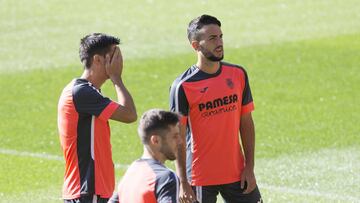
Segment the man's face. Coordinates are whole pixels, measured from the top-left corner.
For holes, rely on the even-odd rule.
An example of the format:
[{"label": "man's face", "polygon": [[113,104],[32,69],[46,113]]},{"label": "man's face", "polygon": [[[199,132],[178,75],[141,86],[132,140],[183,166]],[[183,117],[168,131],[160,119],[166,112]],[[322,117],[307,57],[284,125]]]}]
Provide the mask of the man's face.
[{"label": "man's face", "polygon": [[179,126],[179,124],[175,125],[171,125],[170,124],[169,129],[165,135],[161,137],[161,143],[160,152],[167,158],[165,159],[171,160],[171,161],[176,159],[177,149],[178,151],[178,146],[181,142]]},{"label": "man's face", "polygon": [[218,25],[212,24],[208,25],[206,25],[201,28],[199,34],[200,34],[199,47],[198,51],[200,51],[204,57],[211,61],[220,61],[224,58],[223,41],[222,37],[223,35],[221,29]]}]

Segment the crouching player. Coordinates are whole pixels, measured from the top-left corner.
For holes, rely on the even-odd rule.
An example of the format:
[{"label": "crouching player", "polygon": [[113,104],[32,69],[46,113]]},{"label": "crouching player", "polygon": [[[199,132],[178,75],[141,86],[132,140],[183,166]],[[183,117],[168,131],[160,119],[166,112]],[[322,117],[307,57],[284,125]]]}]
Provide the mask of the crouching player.
[{"label": "crouching player", "polygon": [[178,202],[178,195],[179,183],[178,178],[174,172],[163,165],[166,160],[175,160],[178,147],[181,141],[179,130],[179,116],[175,113],[157,109],[153,109],[146,112],[142,115],[138,129],[138,133],[144,146],[144,151],[141,158],[133,162],[126,172],[119,185],[117,190],[109,201],[109,203],[157,203],[174,203]]}]

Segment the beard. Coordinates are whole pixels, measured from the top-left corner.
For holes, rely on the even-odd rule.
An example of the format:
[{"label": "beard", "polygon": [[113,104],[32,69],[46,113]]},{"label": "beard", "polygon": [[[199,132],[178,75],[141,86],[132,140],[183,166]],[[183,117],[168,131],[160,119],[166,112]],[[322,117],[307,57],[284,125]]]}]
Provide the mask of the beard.
[{"label": "beard", "polygon": [[[200,50],[203,55],[209,60],[215,62],[221,61],[224,57],[224,54],[223,54],[219,57],[216,56],[208,50],[204,48],[204,47],[200,45]],[[219,48],[218,46],[217,48]]]},{"label": "beard", "polygon": [[176,159],[176,156],[174,152],[170,149],[168,145],[162,145],[160,149],[160,151],[168,160],[172,161]]}]

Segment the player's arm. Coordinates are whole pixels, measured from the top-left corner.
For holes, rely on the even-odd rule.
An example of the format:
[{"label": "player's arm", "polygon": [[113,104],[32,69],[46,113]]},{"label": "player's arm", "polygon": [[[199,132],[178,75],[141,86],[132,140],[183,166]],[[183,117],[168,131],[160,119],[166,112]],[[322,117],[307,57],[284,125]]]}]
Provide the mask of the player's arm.
[{"label": "player's arm", "polygon": [[178,84],[179,80],[175,80],[170,90],[170,109],[183,115],[184,117],[181,118],[180,127],[180,134],[182,141],[178,147],[177,156],[176,162],[175,160],[176,171],[179,177],[180,181],[179,199],[180,203],[192,203],[196,201],[196,197],[187,179],[186,170],[186,123],[189,107],[187,99],[184,91],[181,85]]},{"label": "player's arm", "polygon": [[186,127],[184,124],[180,124],[179,126],[180,128],[180,132],[181,142],[178,147],[177,156],[175,163],[177,173],[180,179],[180,183],[186,183],[188,182],[186,172]]},{"label": "player's arm", "polygon": [[181,203],[192,203],[196,201],[196,197],[192,189],[190,184],[187,179],[186,170],[186,125],[181,124],[180,127],[180,134],[182,141],[179,145],[177,154],[177,158],[175,162],[176,170],[180,180],[180,184],[179,199]]},{"label": "player's arm", "polygon": [[255,136],[254,123],[252,117],[251,112],[250,112],[241,116],[241,120],[240,131],[241,139],[244,152],[245,160],[245,167],[242,173],[241,180],[241,187],[243,188],[246,182],[247,186],[245,191],[244,192],[244,193],[248,193],[252,191],[256,186],[256,181],[254,173],[254,158],[255,140]]},{"label": "player's arm", "polygon": [[254,161],[255,139],[255,130],[251,112],[254,110],[254,106],[251,91],[247,74],[243,68],[244,78],[244,86],[242,98],[242,105],[240,123],[240,132],[242,144],[244,152],[245,162],[245,166],[241,176],[241,188],[245,188],[245,181],[247,185],[244,193],[248,193],[252,191],[256,186],[256,181],[254,173]]},{"label": "player's arm", "polygon": [[120,79],[111,79],[114,85],[116,92],[118,100],[119,107],[117,108],[111,116],[110,119],[120,121],[126,123],[131,123],[135,121],[136,121],[137,117],[136,108],[133,100],[132,97],[128,91],[125,86],[120,77]]},{"label": "player's arm", "polygon": [[132,97],[122,81],[122,77],[123,62],[122,55],[120,49],[116,46],[112,57],[109,55],[106,56],[106,71],[115,88],[118,100],[119,107],[114,111],[110,118],[110,119],[119,121],[129,123],[136,121],[137,117],[136,108]]}]

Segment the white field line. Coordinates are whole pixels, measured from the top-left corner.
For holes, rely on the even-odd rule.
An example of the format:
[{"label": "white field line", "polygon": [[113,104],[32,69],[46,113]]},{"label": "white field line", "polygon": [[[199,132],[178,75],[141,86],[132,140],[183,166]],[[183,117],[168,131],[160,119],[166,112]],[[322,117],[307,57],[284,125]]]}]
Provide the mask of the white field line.
[{"label": "white field line", "polygon": [[[262,183],[259,183],[260,190],[262,188],[263,188],[268,190],[290,194],[306,196],[312,196],[324,198],[334,200],[338,200],[355,202],[359,202],[358,198],[353,197],[348,195],[345,196],[333,193],[328,193],[316,191],[306,190],[299,188],[282,187],[278,186],[270,185]],[[60,156],[43,153],[34,153],[30,152],[13,150],[9,149],[0,148],[0,154],[4,154],[8,155],[24,157],[31,157],[49,160],[54,160],[64,162],[63,157]],[[118,169],[126,169],[130,166],[129,165],[119,164],[115,164],[115,168]]]},{"label": "white field line", "polygon": [[[61,156],[48,154],[46,153],[36,153],[24,151],[20,151],[9,149],[0,148],[0,154],[4,154],[9,155],[23,157],[29,157],[38,158],[42,159],[59,161],[64,162],[64,158]],[[129,166],[130,165],[115,163],[115,168],[118,169],[127,169]]]},{"label": "white field line", "polygon": [[23,151],[20,151],[9,149],[0,148],[0,153],[3,154],[16,156],[25,157],[31,157],[44,159],[51,160],[63,161],[64,160],[63,157],[55,155],[52,155],[44,153],[35,153]]}]

